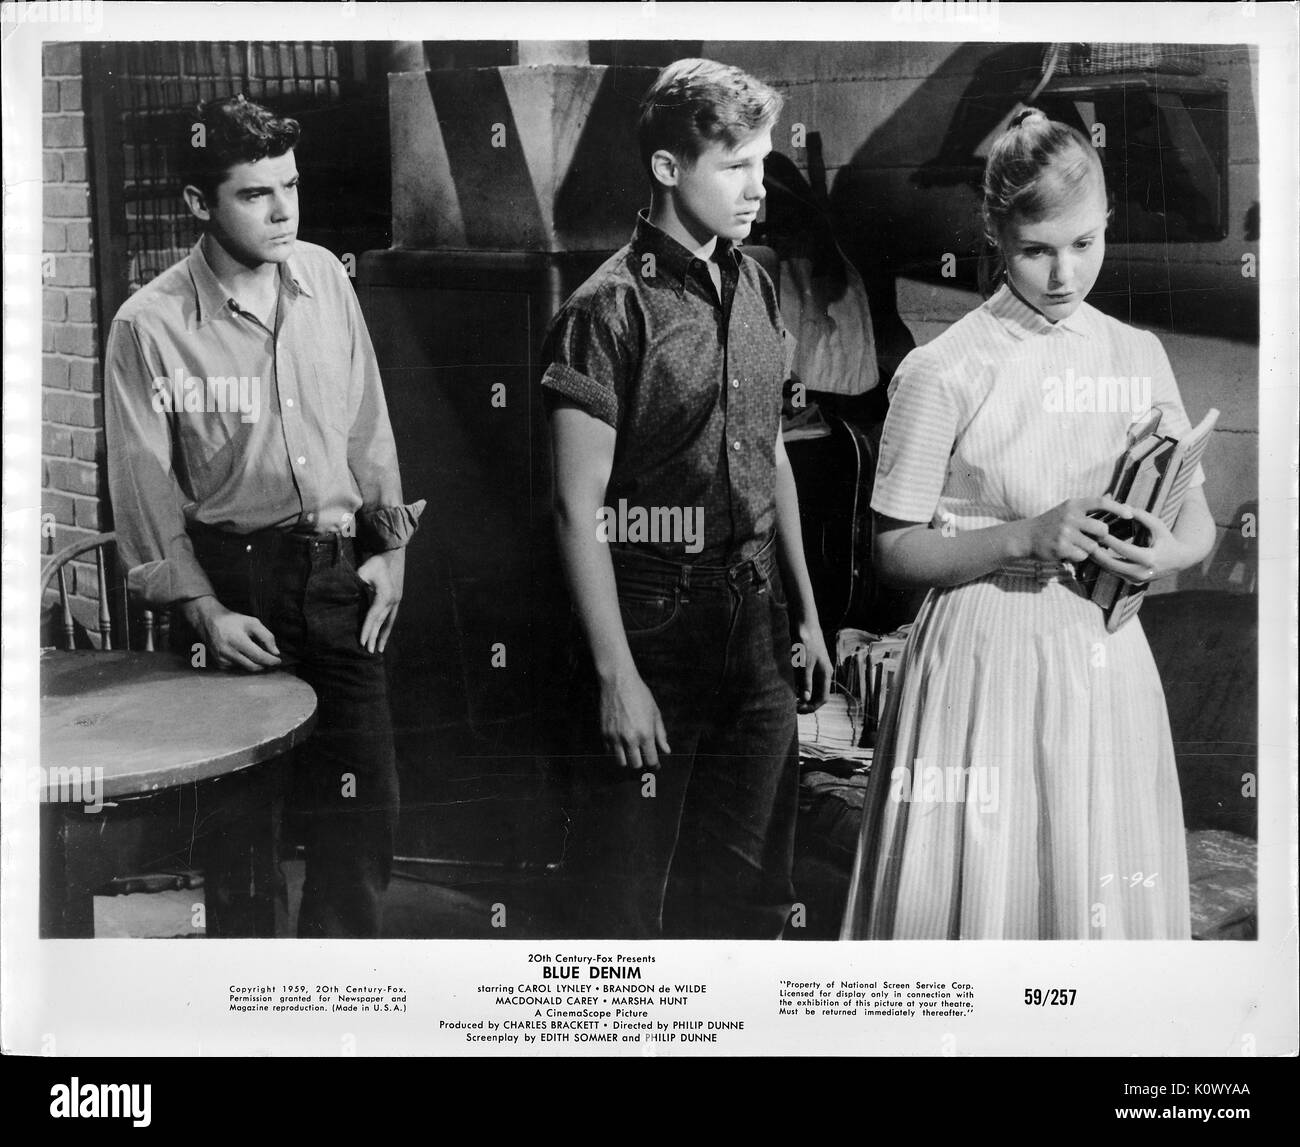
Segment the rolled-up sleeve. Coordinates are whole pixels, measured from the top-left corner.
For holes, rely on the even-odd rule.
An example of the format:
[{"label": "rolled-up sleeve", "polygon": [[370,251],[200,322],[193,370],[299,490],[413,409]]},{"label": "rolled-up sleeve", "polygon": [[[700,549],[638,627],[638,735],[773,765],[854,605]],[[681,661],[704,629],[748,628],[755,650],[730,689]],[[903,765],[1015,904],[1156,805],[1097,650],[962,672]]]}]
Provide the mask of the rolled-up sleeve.
[{"label": "rolled-up sleeve", "polygon": [[213,594],[213,587],[196,559],[186,528],[185,504],[189,501],[173,472],[171,430],[168,412],[155,408],[153,379],[167,379],[167,372],[132,322],[117,320],[110,329],[105,362],[105,413],[109,484],[119,556],[126,569],[129,591],[154,608]]},{"label": "rolled-up sleeve", "polygon": [[404,504],[396,447],[374,347],[353,289],[340,268],[335,272],[342,281],[344,305],[349,327],[351,351],[351,388],[354,410],[348,438],[348,464],[364,503],[357,513],[357,539],[362,549],[372,553],[404,548],[416,531],[426,501]]},{"label": "rolled-up sleeve", "polygon": [[610,301],[597,298],[576,305],[571,302],[556,317],[545,341],[541,359],[547,363],[541,382],[544,393],[571,401],[617,430],[620,416],[620,394],[623,389],[630,359],[624,327],[616,308]]},{"label": "rolled-up sleeve", "polygon": [[357,538],[363,550],[374,553],[402,548],[406,546],[416,531],[420,517],[426,505],[426,501],[422,499],[414,503],[371,507],[366,507],[358,512]]}]

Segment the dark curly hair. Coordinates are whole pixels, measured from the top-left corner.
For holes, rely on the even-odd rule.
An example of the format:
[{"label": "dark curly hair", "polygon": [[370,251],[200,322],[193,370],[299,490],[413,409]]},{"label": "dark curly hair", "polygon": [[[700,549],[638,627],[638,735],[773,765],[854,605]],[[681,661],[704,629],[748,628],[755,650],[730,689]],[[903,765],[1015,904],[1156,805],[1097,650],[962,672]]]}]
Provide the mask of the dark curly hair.
[{"label": "dark curly hair", "polygon": [[192,185],[198,188],[206,199],[212,199],[233,165],[283,155],[297,145],[300,135],[300,124],[291,118],[277,116],[267,108],[250,101],[242,94],[197,104],[191,116],[185,118],[177,145],[177,167],[182,187]]}]

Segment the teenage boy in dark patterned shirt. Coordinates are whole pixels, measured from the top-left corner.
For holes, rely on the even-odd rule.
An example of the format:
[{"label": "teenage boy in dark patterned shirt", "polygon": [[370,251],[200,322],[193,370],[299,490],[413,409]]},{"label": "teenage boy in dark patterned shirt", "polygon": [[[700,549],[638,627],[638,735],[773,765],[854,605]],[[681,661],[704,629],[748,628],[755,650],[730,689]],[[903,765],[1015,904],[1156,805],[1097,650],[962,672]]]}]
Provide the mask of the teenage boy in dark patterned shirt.
[{"label": "teenage boy in dark patterned shirt", "polygon": [[602,755],[579,764],[583,791],[567,853],[582,934],[621,938],[692,937],[780,938],[789,914],[797,781],[796,706],[817,707],[827,698],[831,673],[802,549],[795,486],[780,434],[780,411],[790,355],[773,285],[761,268],[734,246],[748,235],[764,195],[763,166],[782,99],[771,89],[738,69],[690,58],[665,67],[643,100],[637,135],[652,187],[651,208],[639,215],[631,243],[613,256],[567,301],[551,327],[543,357],[555,470],[557,526],[561,559],[586,648],[590,706],[574,716],[599,738]]}]

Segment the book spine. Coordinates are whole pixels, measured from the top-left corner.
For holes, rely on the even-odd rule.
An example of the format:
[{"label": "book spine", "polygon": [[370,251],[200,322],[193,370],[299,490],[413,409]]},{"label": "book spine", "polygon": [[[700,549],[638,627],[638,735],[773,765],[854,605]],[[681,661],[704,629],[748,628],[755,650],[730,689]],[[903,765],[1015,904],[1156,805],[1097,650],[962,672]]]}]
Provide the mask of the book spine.
[{"label": "book spine", "polygon": [[1111,608],[1121,591],[1123,582],[1118,576],[1108,571],[1102,570],[1096,580],[1092,594],[1092,601],[1105,611]]},{"label": "book spine", "polygon": [[1115,605],[1107,615],[1106,628],[1108,632],[1113,633],[1117,631],[1133,616],[1138,612],[1146,591],[1147,587],[1143,586],[1128,586],[1126,592]]},{"label": "book spine", "polygon": [[1212,408],[1196,428],[1177,443],[1152,500],[1151,511],[1172,529],[1176,521],[1188,488],[1206,448],[1219,414],[1217,408]]}]

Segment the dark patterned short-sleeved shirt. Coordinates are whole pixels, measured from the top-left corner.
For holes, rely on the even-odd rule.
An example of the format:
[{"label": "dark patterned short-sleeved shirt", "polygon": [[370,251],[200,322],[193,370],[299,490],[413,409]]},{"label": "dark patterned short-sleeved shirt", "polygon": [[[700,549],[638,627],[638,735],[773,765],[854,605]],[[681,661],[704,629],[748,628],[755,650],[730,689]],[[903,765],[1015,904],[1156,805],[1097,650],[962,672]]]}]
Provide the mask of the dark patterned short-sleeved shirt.
[{"label": "dark patterned short-sleeved shirt", "polygon": [[604,540],[633,545],[670,560],[710,565],[731,564],[754,555],[775,531],[775,450],[788,363],[787,340],[773,284],[757,262],[720,238],[713,257],[722,271],[722,298],[718,297],[707,265],[640,213],[631,243],[610,257],[564,304],[549,329],[543,352],[543,389],[577,404],[617,430],[617,441],[602,524]]}]

